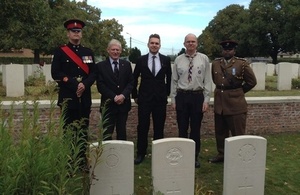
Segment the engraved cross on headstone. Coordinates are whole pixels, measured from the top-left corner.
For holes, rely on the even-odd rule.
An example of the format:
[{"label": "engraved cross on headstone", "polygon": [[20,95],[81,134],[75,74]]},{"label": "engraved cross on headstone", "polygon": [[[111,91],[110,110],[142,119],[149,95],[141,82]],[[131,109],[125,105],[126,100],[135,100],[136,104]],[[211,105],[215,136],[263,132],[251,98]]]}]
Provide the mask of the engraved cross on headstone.
[{"label": "engraved cross on headstone", "polygon": [[245,190],[253,188],[253,184],[249,184],[251,183],[248,178],[249,177],[245,177],[242,184],[238,186],[238,189],[241,190]]},{"label": "engraved cross on headstone", "polygon": [[173,186],[172,189],[166,191],[166,194],[181,194],[181,189],[179,189],[175,183],[176,182],[172,182]]}]

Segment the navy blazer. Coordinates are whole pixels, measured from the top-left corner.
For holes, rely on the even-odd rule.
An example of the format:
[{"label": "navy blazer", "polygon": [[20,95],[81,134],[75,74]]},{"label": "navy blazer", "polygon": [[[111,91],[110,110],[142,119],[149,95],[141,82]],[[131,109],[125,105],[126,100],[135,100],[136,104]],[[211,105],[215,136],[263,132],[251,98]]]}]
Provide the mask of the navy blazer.
[{"label": "navy blazer", "polygon": [[[171,75],[172,74],[171,69],[171,62],[170,57],[168,57],[159,53],[159,57],[161,64],[161,68],[155,76],[152,73],[148,66],[148,54],[141,56],[137,61],[134,71],[133,75],[134,79],[134,83],[132,93],[132,98],[138,98],[138,103],[145,103],[155,101],[156,104],[167,104],[167,99],[170,93]],[[138,83],[140,88],[137,89]],[[139,84],[139,77],[141,78]]]},{"label": "navy blazer", "polygon": [[[110,99],[111,100],[110,104],[111,108],[116,109],[122,112],[128,112],[131,108],[131,102],[130,95],[132,91],[133,85],[133,79],[131,63],[125,60],[119,59],[119,75],[118,80],[115,78],[111,64],[109,58],[103,61],[96,64],[97,74],[97,79],[96,81],[98,90],[101,95],[101,100],[100,111],[106,100]],[[115,96],[122,94],[126,97],[122,105],[117,105],[114,101]]]}]

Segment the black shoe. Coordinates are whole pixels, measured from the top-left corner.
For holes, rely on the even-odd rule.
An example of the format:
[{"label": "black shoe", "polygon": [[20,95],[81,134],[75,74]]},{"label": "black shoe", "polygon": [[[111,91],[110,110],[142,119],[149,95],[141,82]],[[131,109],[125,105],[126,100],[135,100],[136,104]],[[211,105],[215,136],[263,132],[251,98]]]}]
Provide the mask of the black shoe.
[{"label": "black shoe", "polygon": [[137,165],[143,162],[144,158],[144,155],[138,155],[134,161],[134,164]]},{"label": "black shoe", "polygon": [[197,159],[195,162],[195,168],[200,168],[200,163]]},{"label": "black shoe", "polygon": [[224,161],[224,157],[222,156],[218,156],[214,157],[208,160],[209,163],[223,163]]}]

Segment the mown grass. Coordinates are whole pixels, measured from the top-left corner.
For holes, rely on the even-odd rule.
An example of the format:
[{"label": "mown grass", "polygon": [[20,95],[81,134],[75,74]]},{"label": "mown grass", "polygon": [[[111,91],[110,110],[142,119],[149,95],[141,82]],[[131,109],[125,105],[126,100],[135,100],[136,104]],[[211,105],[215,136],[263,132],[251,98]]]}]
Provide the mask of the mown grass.
[{"label": "mown grass", "polygon": [[[286,194],[291,195],[298,195],[300,191],[300,171],[299,167],[300,161],[300,133],[282,133],[284,134],[268,135],[263,135],[263,137],[267,139],[267,155],[265,181],[265,195],[282,195]],[[200,195],[222,195],[223,183],[223,164],[212,164],[208,163],[208,159],[216,154],[215,142],[214,138],[208,137],[202,139],[202,145],[200,159],[201,163],[201,167],[195,171],[195,194]],[[138,195],[150,195],[152,191],[151,164],[151,145],[149,142],[149,148],[148,155],[143,163],[139,165],[135,165],[135,193]]]},{"label": "mown grass", "polygon": [[[300,190],[300,171],[299,167],[300,161],[299,155],[300,141],[300,133],[289,134],[289,133],[274,135],[263,135],[268,140],[267,155],[266,177],[265,186],[265,195],[282,194],[297,195]],[[214,137],[207,137],[202,139],[201,160],[201,169],[196,169],[195,176],[195,194],[216,195],[221,195],[223,186],[223,164],[209,164],[207,161],[210,157],[216,155],[215,142]],[[9,100],[38,100],[49,99],[56,87],[56,83],[52,82],[45,84],[43,76],[36,78],[30,78],[25,84],[25,96],[16,98],[6,97],[5,92],[5,87],[3,87],[1,82],[0,83],[0,101]],[[135,195],[141,195],[152,194],[151,161],[151,143],[149,143],[149,154],[144,162],[140,165],[135,166]],[[276,88],[277,76],[266,78],[266,90],[262,91],[251,91],[246,94],[247,97],[285,96],[295,96],[300,95],[300,90],[296,89],[285,91],[277,91]],[[96,99],[100,98],[96,85],[92,85],[92,97]],[[0,81],[2,80],[1,75],[0,73]]]}]

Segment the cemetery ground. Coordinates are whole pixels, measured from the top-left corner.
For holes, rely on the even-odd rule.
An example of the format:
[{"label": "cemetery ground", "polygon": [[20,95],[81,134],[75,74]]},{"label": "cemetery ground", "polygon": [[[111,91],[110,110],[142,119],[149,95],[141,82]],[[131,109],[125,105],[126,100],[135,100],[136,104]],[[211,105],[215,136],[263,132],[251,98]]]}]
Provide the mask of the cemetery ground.
[{"label": "cemetery ground", "polygon": [[[282,195],[286,194],[291,195],[295,195],[299,194],[300,188],[300,171],[299,167],[300,159],[299,161],[300,151],[300,133],[282,133],[284,134],[268,135],[260,135],[267,139],[267,153],[265,181],[265,195]],[[202,140],[201,152],[200,157],[201,167],[195,170],[195,194],[200,195],[222,195],[223,183],[223,163],[213,164],[208,163],[208,159],[216,154],[216,149],[214,137],[204,137]],[[135,165],[135,191],[137,195],[151,194],[151,153],[151,149],[149,149],[148,154],[144,162],[139,165]],[[150,142],[148,147],[151,147]]]},{"label": "cemetery ground", "polygon": [[[59,177],[54,177],[57,181],[53,184],[46,180],[39,181],[40,178],[52,178],[51,173],[57,171],[53,165],[53,161],[50,161],[51,157],[56,156],[63,146],[56,137],[48,137],[42,145],[38,145],[38,139],[34,133],[27,136],[34,139],[26,141],[26,135],[24,138],[24,147],[20,148],[20,154],[32,156],[25,163],[37,165],[30,170],[21,170],[25,167],[20,165],[23,160],[22,156],[16,156],[15,161],[11,162],[11,166],[7,167],[3,167],[4,163],[0,163],[0,192],[6,195],[2,190],[8,187],[17,188],[17,185],[11,186],[18,182],[24,181],[21,187],[24,189],[29,188],[33,182],[44,184],[39,194],[47,194],[51,188],[57,189],[57,194],[84,194],[82,191],[87,188],[88,182],[85,175],[77,175],[77,177],[64,178],[60,176],[65,174],[66,170],[62,167]],[[299,166],[300,162],[299,158],[300,154],[300,131],[297,133],[286,133],[270,135],[259,135],[267,139],[267,154],[265,182],[265,195],[272,195],[276,194],[281,195],[285,194],[294,195],[298,194],[300,190],[300,171]],[[195,195],[221,195],[223,186],[223,164],[210,164],[207,160],[216,154],[216,149],[214,137],[202,137],[202,144],[200,158],[201,168],[195,170]],[[43,78],[29,78],[25,84],[26,97],[14,98],[5,97],[5,89],[1,83],[0,92],[0,101],[9,100],[37,100],[49,99],[50,96],[56,98],[56,94],[54,94],[56,87],[55,83],[50,83],[46,85]],[[152,194],[151,161],[151,143],[149,141],[148,154],[145,160],[142,164],[134,166],[134,190],[136,195],[143,195]],[[295,96],[300,95],[300,90],[296,88],[288,91],[276,91],[276,76],[267,77],[265,91],[250,91],[246,96]],[[3,124],[1,119],[0,138],[0,149],[7,152],[1,152],[0,160],[10,159],[9,148],[5,143],[9,143],[10,137],[4,137]],[[44,156],[41,151],[47,150],[47,147],[54,147],[54,154],[53,152]],[[100,97],[95,85],[92,88],[93,98],[98,99]],[[14,171],[18,171],[25,174],[20,176],[13,175]],[[4,186],[2,182],[11,182],[10,186]],[[60,156],[69,151],[61,151]],[[34,121],[36,117],[30,118],[27,119]],[[28,124],[29,131],[32,127]],[[35,174],[39,177],[31,177]],[[35,157],[34,152],[39,155]],[[10,177],[11,181],[7,181]],[[0,81],[2,80],[0,74]],[[27,171],[27,174],[23,173]],[[49,174],[44,177],[45,174]]]}]

